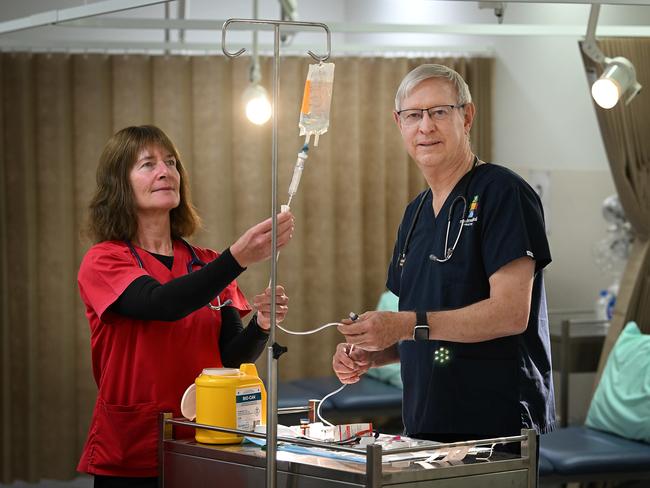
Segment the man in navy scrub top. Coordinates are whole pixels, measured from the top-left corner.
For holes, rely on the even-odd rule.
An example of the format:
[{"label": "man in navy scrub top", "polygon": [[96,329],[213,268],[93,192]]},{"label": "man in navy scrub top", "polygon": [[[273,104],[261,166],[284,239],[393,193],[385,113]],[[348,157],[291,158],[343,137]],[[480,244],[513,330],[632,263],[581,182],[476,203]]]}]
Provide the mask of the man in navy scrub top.
[{"label": "man in navy scrub top", "polygon": [[353,323],[348,319],[338,328],[347,341],[337,346],[332,368],[343,383],[353,383],[372,366],[400,361],[403,384],[403,417],[406,435],[445,442],[521,434],[521,428],[531,428],[542,434],[553,429],[555,417],[547,311],[542,270],[551,262],[541,202],[536,193],[522,178],[505,167],[481,161],[470,148],[470,132],[476,111],[467,85],[458,73],[442,65],[426,64],[414,69],[404,78],[396,94],[394,118],[407,149],[429,186],[408,205],[400,225],[387,277],[387,288],[399,297],[399,312],[365,312]]}]

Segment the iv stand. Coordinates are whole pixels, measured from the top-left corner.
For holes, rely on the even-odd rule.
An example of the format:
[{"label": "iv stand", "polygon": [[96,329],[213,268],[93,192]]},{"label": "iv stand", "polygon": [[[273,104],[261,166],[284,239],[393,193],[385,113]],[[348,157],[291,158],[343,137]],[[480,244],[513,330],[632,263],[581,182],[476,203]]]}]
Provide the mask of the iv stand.
[{"label": "iv stand", "polygon": [[[318,56],[309,49],[308,53],[315,61],[322,62],[328,59],[331,53],[331,34],[327,25],[322,23],[308,22],[232,18],[223,23],[222,30],[222,51],[228,58],[236,58],[245,52],[244,48],[233,53],[228,51],[226,47],[226,33],[229,25],[237,23],[274,26],[273,87],[272,105],[273,109],[272,154],[272,229],[271,292],[274,297],[277,278],[277,263],[275,257],[277,253],[277,183],[278,133],[279,74],[280,60],[280,30],[281,26],[319,27],[324,29],[327,35],[327,53],[323,56]],[[272,299],[271,304],[270,338],[267,350],[267,426],[266,475],[266,488],[275,488],[277,483],[277,361],[282,352],[282,347],[275,343],[276,317],[276,303]]]}]

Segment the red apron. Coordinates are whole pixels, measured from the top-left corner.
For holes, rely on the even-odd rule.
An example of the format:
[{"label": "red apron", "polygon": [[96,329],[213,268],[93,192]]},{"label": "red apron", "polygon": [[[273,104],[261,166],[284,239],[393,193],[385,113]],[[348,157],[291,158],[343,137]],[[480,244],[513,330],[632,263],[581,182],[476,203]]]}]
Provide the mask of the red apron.
[{"label": "red apron", "polygon": [[[134,280],[143,275],[149,275],[161,283],[187,274],[187,265],[191,259],[190,250],[180,241],[174,241],[174,259],[171,271],[146,251],[136,247],[144,268],[140,267],[124,242],[112,241],[94,245],[83,258],[78,277],[80,292],[90,325],[93,374],[99,390],[87,440],[77,470],[93,474],[132,477],[158,477],[157,441],[159,412],[172,412],[174,416],[180,416],[180,401],[183,393],[205,367],[222,367],[218,344],[222,314],[205,306],[183,318],[173,322],[134,320],[105,311]],[[252,309],[234,280],[220,295],[221,303],[230,298],[242,316]],[[193,247],[199,259],[207,263],[219,256],[214,251]]]}]

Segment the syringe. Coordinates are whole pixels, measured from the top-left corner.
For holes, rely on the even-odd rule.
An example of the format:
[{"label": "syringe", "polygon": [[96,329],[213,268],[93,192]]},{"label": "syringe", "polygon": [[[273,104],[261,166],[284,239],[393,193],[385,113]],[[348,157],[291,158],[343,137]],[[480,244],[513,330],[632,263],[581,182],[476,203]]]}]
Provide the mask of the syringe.
[{"label": "syringe", "polygon": [[[291,202],[293,197],[297,192],[305,162],[308,157],[308,151],[309,149],[308,144],[304,144],[298,155],[293,174],[288,191],[289,197],[286,205],[281,206],[281,212],[289,211]],[[279,259],[280,251],[277,251],[276,258],[276,264]],[[268,286],[271,287],[271,277]]]},{"label": "syringe", "polygon": [[298,155],[289,189],[288,191],[289,197],[286,207],[290,207],[291,201],[293,197],[297,192],[301,177],[304,167],[305,162],[308,157],[308,152],[309,148],[307,144],[305,144]]}]

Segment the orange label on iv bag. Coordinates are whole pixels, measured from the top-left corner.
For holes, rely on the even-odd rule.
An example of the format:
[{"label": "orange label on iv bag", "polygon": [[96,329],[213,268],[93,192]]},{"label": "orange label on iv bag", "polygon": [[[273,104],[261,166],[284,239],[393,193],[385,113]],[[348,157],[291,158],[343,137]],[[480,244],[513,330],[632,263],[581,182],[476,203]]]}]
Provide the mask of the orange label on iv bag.
[{"label": "orange label on iv bag", "polygon": [[301,113],[306,114],[308,114],[310,110],[310,101],[311,81],[307,79],[305,84],[303,98],[301,109]]}]

